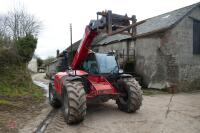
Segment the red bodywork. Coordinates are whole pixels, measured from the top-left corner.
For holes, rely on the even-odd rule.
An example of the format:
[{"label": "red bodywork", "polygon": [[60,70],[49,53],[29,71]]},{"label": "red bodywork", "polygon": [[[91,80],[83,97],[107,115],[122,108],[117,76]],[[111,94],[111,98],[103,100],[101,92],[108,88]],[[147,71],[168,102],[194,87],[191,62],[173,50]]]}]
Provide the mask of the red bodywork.
[{"label": "red bodywork", "polygon": [[67,76],[75,75],[76,76],[80,76],[87,75],[87,80],[88,80],[90,84],[90,88],[88,93],[87,94],[87,98],[95,98],[96,96],[103,95],[116,95],[118,94],[116,88],[113,87],[112,84],[110,84],[104,76],[99,76],[91,75],[86,72],[82,70],[77,70],[80,64],[87,58],[90,47],[93,40],[97,35],[98,33],[95,31],[91,30],[89,26],[87,26],[85,30],[85,34],[77,50],[72,62],[71,67],[73,70],[68,73],[66,72],[60,72],[55,75],[54,84],[55,84],[56,92],[61,95],[63,86],[63,81],[62,79]]},{"label": "red bodywork", "polygon": [[[69,76],[69,73],[65,72],[57,72],[59,73],[55,74],[54,84],[56,89],[56,92],[61,95],[62,89],[64,83],[62,79],[64,77]],[[71,73],[71,75],[75,75],[75,72],[77,76],[79,75],[80,76],[85,75],[89,74],[88,73],[81,70],[77,70],[76,69],[76,73],[75,71],[75,70],[71,71],[70,75]]]},{"label": "red bodywork", "polygon": [[114,95],[118,94],[116,89],[107,81],[105,77],[101,76],[89,76],[88,79],[91,84],[90,88],[91,88],[88,94],[87,93],[87,98],[91,98],[95,97],[99,95]]},{"label": "red bodywork", "polygon": [[[87,72],[80,70],[76,70],[76,75],[79,76],[88,75],[88,76],[87,78],[90,83],[90,90],[87,94],[87,98],[93,98],[99,95],[117,95],[118,93],[116,89],[117,88],[115,88],[107,81],[105,77],[101,76],[89,75],[88,74]],[[69,76],[67,72],[60,72],[55,75],[54,83],[56,90],[56,91],[60,96],[62,92],[62,88],[64,83],[62,79],[65,76]],[[75,73],[75,69],[74,71],[71,72],[74,73]]]}]

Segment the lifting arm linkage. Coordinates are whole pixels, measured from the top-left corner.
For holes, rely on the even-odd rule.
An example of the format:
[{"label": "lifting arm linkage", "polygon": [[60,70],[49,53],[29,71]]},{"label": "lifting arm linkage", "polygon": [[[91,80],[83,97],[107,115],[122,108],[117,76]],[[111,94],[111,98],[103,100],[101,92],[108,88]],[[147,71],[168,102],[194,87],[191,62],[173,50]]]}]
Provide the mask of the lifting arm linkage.
[{"label": "lifting arm linkage", "polygon": [[72,62],[71,67],[74,70],[78,69],[78,66],[82,63],[80,62],[84,61],[88,54],[90,47],[91,49],[91,44],[93,40],[98,34],[98,32],[97,32],[99,28],[101,29],[105,27],[106,22],[102,20],[91,20],[89,24],[90,25],[87,25],[85,29],[85,33],[81,42],[77,50]]},{"label": "lifting arm linkage", "polygon": [[81,62],[87,57],[89,50],[91,46],[91,44],[93,40],[96,36],[97,35],[97,31],[91,29],[90,26],[86,26],[85,31],[84,37],[83,38],[77,50],[72,62],[71,67],[73,70],[77,69]]}]

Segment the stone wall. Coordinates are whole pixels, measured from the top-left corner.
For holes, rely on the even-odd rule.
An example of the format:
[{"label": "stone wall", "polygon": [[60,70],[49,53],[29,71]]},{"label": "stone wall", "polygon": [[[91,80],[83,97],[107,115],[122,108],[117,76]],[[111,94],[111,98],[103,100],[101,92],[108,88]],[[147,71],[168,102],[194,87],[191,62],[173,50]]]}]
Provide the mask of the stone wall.
[{"label": "stone wall", "polygon": [[[170,29],[170,34],[166,34],[165,38],[168,38],[169,40],[165,45],[166,47],[167,45],[169,50],[166,52],[173,54],[173,55],[176,59],[176,62],[178,66],[178,85],[180,89],[185,90],[191,89],[200,88],[200,85],[195,82],[199,81],[200,83],[200,55],[194,55],[193,52],[193,19],[191,19],[191,17],[200,20],[200,9],[198,6],[196,9],[187,16],[171,30]],[[170,72],[173,73],[173,72],[174,71]]]},{"label": "stone wall", "polygon": [[[163,67],[160,67],[162,59],[157,56],[157,54],[159,54],[158,50],[160,45],[160,37],[158,36],[152,36],[150,37],[140,38],[136,40],[135,47],[135,55],[136,61],[135,72],[140,75],[142,76],[144,85],[147,87],[153,79],[156,81],[160,80],[158,81],[164,80],[165,76],[163,75],[165,70]],[[160,78],[157,78],[158,77]]]}]

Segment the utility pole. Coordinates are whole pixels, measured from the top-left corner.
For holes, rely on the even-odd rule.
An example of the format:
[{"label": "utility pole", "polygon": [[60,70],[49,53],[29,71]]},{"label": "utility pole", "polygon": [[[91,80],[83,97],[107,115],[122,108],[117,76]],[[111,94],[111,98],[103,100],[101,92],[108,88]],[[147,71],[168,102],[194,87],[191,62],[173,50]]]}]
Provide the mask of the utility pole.
[{"label": "utility pole", "polygon": [[70,22],[70,37],[71,49],[71,53],[72,51],[72,24]]}]

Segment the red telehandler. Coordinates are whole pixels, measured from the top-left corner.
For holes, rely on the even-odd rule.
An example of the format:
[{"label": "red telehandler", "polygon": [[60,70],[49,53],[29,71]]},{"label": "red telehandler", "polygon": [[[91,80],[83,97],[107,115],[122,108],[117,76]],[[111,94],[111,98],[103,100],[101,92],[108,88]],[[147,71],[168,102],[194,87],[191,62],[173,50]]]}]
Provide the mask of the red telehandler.
[{"label": "red telehandler", "polygon": [[[125,112],[129,113],[134,112],[139,109],[142,104],[142,94],[141,87],[132,75],[126,74],[120,71],[118,63],[113,52],[107,53],[96,53],[90,50],[93,39],[101,32],[107,32],[111,35],[124,31],[129,27],[129,29],[139,24],[139,22],[130,24],[129,22],[131,18],[124,16],[113,14],[110,10],[105,12],[98,12],[96,16],[101,15],[101,19],[94,20],[90,21],[90,24],[86,26],[84,36],[78,48],[71,64],[69,68],[63,72],[59,72],[53,76],[52,81],[49,85],[49,101],[51,105],[55,108],[62,106],[62,110],[67,124],[72,124],[80,122],[83,120],[86,114],[87,102],[105,102],[111,99],[115,99],[119,109]],[[130,34],[130,31],[126,32]]]}]

